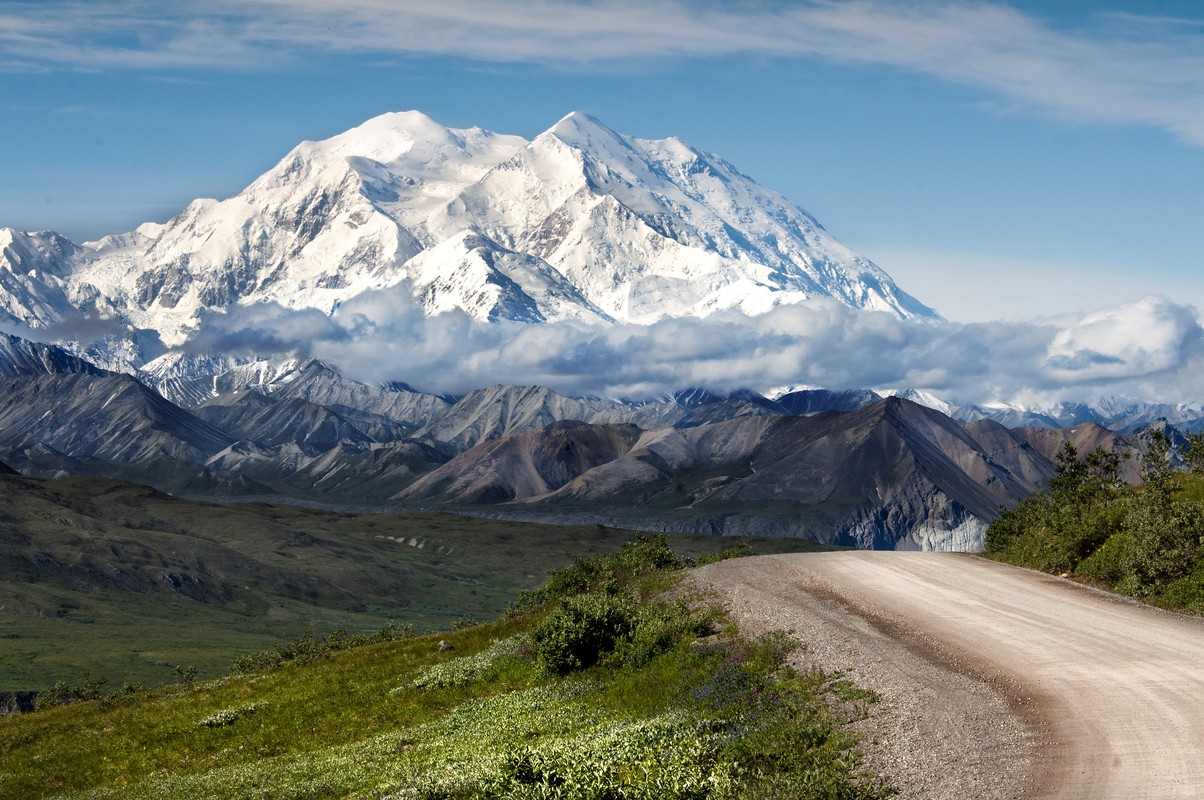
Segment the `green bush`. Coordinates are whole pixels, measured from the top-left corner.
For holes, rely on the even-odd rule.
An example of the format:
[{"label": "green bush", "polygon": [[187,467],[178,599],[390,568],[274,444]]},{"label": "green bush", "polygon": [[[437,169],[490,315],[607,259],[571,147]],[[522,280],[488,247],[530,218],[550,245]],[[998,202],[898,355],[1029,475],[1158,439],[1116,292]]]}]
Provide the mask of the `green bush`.
[{"label": "green bush", "polygon": [[[510,615],[527,613],[549,602],[595,591],[614,591],[640,577],[651,573],[671,571],[693,566],[690,560],[676,555],[670,548],[666,534],[638,534],[623,545],[619,551],[587,559],[575,558],[569,565],[549,572],[546,584],[535,590],[521,592],[506,612]],[[734,556],[743,552],[739,546],[724,552]]]},{"label": "green bush", "polygon": [[1185,451],[1182,455],[1185,462],[1188,467],[1192,472],[1204,474],[1204,431],[1192,432],[1186,435],[1187,443]]},{"label": "green bush", "polygon": [[56,682],[50,689],[39,693],[35,700],[35,710],[41,710],[78,702],[103,699],[102,688],[108,681],[106,677],[95,678],[88,671],[84,670],[79,684],[71,685],[63,681]]},{"label": "green bush", "polygon": [[1204,480],[1198,473],[1176,473],[1169,468],[1169,443],[1158,436],[1143,461],[1144,485],[1123,488],[1114,482],[1116,457],[1105,458],[1097,451],[1080,462],[1069,445],[1058,458],[1058,470],[1049,491],[1035,494],[1004,513],[989,527],[985,539],[985,553],[999,560],[1088,580],[1128,595],[1145,598],[1161,605],[1184,609],[1204,609],[1204,584],[1196,578],[1204,572]]},{"label": "green bush", "polygon": [[634,624],[629,636],[617,642],[613,652],[606,660],[624,668],[639,668],[649,663],[658,655],[671,649],[678,644],[714,633],[717,625],[717,612],[712,609],[699,609],[679,600],[673,603],[656,603],[642,604],[634,619]]},{"label": "green bush", "polygon": [[1193,572],[1167,585],[1159,598],[1162,604],[1169,607],[1181,609],[1198,614],[1204,614],[1204,566],[1197,562]]},{"label": "green bush", "polygon": [[754,555],[752,546],[746,542],[740,542],[733,546],[721,551],[701,555],[694,559],[694,566],[703,566],[734,558],[744,557]]},{"label": "green bush", "polygon": [[532,647],[541,666],[552,674],[561,675],[593,666],[606,654],[612,651],[619,642],[629,637],[635,629],[636,622],[633,604],[628,598],[605,593],[594,593],[565,600],[536,626],[531,633]]},{"label": "green bush", "polygon": [[271,671],[289,663],[311,663],[334,652],[377,643],[402,640],[414,636],[413,625],[389,623],[371,634],[349,634],[345,628],[339,628],[321,640],[315,640],[312,632],[306,632],[292,642],[282,645],[276,645],[273,649],[249,653],[235,659],[231,665],[231,673],[238,674]]},{"label": "green bush", "polygon": [[1153,504],[1140,505],[1133,510],[1127,521],[1128,545],[1122,552],[1122,561],[1128,593],[1138,595],[1150,594],[1190,573],[1198,559],[1204,539],[1204,508],[1199,505],[1172,501],[1164,503],[1160,501]]}]

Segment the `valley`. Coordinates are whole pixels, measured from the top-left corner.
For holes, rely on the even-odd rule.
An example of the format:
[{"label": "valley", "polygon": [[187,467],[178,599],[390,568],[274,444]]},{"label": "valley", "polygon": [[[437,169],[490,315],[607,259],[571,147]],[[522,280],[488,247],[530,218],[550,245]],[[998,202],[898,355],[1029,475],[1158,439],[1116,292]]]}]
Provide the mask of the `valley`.
[{"label": "valley", "polygon": [[[392,623],[424,632],[498,617],[522,591],[542,584],[549,570],[577,559],[617,549],[631,533],[598,526],[553,526],[435,514],[347,514],[265,504],[213,505],[174,498],[144,486],[100,478],[35,479],[0,474],[0,615],[4,632],[0,645],[0,691],[44,689],[56,681],[77,682],[85,671],[118,687],[124,683],[155,685],[178,680],[177,668],[195,667],[202,679],[223,674],[236,656],[290,642],[308,631],[321,638],[340,628],[362,634]],[[687,556],[715,552],[749,540],[675,536],[674,546]],[[816,547],[802,540],[757,540],[756,552],[793,552]]]}]

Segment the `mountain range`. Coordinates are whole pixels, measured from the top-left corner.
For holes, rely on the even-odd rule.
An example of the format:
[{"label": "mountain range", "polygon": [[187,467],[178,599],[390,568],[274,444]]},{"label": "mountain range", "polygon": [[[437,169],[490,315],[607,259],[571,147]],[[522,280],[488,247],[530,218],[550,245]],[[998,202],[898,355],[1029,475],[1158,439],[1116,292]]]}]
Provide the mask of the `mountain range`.
[{"label": "mountain range", "polygon": [[[964,421],[905,397],[882,397],[872,392],[797,391],[772,399],[750,392],[719,395],[696,389],[641,402],[569,397],[539,386],[493,386],[455,397],[429,395],[403,385],[369,386],[314,360],[237,365],[216,378],[204,399],[173,402],[132,376],[99,369],[55,346],[4,336],[0,338],[0,460],[30,476],[100,475],[142,482],[176,494],[207,498],[282,500],[344,508],[444,510],[501,517],[702,533],[803,537],[827,543],[876,548],[975,549],[998,511],[1040,488],[1054,472],[1054,456],[1067,440],[1082,452],[1099,447],[1122,453],[1139,453],[1142,444],[1090,421],[1063,428],[1009,428],[990,420]],[[1138,459],[1125,462],[1126,478],[1137,480]]]},{"label": "mountain range", "polygon": [[[754,314],[813,298],[829,298],[852,308],[920,320],[939,320],[938,314],[904,292],[876,265],[842,245],[805,211],[742,174],[725,160],[675,139],[650,140],[621,135],[585,113],[571,113],[532,140],[482,130],[445,128],[417,111],[384,114],[327,140],[301,143],[238,195],[224,200],[197,199],[170,220],[79,245],[52,231],[22,232],[0,227],[0,328],[55,342],[103,368],[135,375],[177,404],[192,406],[239,385],[270,380],[261,370],[288,370],[310,331],[287,332],[291,322],[278,314],[310,313],[309,322],[327,320],[339,340],[367,337],[365,351],[398,361],[394,377],[438,387],[438,376],[405,373],[405,356],[371,337],[388,336],[370,323],[378,312],[411,302],[419,315],[462,313],[479,322],[594,326],[706,317],[728,309]],[[1009,425],[1066,426],[1092,421],[1117,429],[1136,429],[1159,417],[1184,425],[1204,416],[1199,406],[1160,406],[1112,399],[1029,408],[1005,404],[953,407],[931,397],[912,397],[963,420],[992,419]],[[242,342],[234,319],[263,312],[254,341]]]}]

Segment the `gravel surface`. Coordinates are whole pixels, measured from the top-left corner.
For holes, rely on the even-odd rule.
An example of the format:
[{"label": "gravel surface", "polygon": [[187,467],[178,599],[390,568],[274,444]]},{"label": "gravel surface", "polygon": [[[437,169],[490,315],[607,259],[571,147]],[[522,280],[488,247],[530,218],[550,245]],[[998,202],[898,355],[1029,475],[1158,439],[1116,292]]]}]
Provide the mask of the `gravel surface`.
[{"label": "gravel surface", "polygon": [[1204,624],[1199,620],[1166,614],[1049,576],[960,554],[842,552],[758,557],[721,562],[693,572],[697,585],[720,596],[747,633],[790,629],[802,643],[796,665],[840,672],[881,697],[861,723],[868,767],[889,777],[902,798],[921,800],[992,800],[996,798],[1204,798]]}]

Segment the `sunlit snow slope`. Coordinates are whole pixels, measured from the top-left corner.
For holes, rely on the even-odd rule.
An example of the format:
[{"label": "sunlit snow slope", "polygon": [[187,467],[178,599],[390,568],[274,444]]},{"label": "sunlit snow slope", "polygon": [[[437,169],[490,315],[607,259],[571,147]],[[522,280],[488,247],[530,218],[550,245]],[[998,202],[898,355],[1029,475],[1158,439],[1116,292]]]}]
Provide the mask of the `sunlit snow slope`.
[{"label": "sunlit snow slope", "polygon": [[[831,297],[854,308],[885,311],[901,317],[935,317],[934,312],[900,290],[882,270],[837,242],[807,213],[715,157],[675,139],[645,140],[619,135],[588,115],[573,113],[531,141],[478,129],[447,129],[417,111],[386,114],[323,142],[304,142],[240,194],[224,201],[197,200],[165,224],[147,223],[132,232],[77,246],[49,232],[30,235],[0,229],[0,312],[33,327],[59,322],[75,311],[157,334],[165,346],[179,346],[195,332],[205,313],[265,302],[332,313],[351,298],[403,286],[430,316],[457,308],[482,321],[652,322],[667,316],[702,316],[733,308],[753,314],[815,296]],[[137,363],[137,347],[127,344],[121,352]]]}]

